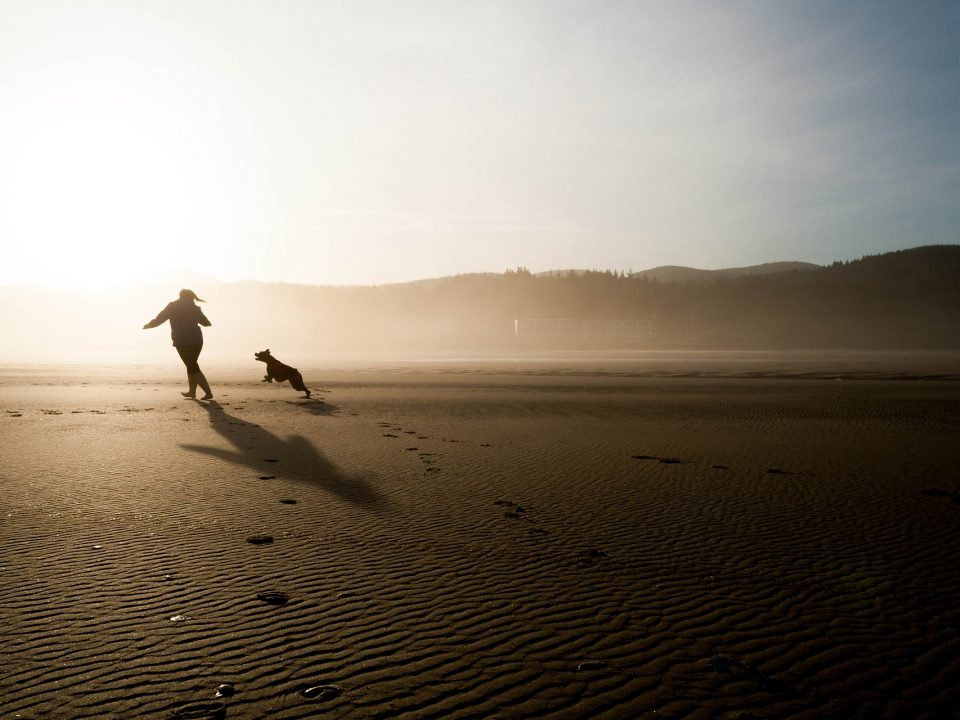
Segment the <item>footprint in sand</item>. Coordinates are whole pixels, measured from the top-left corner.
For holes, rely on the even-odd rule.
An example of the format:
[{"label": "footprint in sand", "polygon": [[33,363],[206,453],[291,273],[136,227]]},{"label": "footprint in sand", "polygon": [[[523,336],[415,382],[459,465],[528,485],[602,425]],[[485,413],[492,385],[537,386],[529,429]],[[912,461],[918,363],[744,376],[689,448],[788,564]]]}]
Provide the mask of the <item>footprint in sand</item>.
[{"label": "footprint in sand", "polygon": [[640,460],[656,460],[663,464],[683,464],[686,462],[681,459],[673,457],[664,457],[641,454],[631,455],[631,459]]},{"label": "footprint in sand", "polygon": [[297,504],[297,500],[293,499],[285,498],[279,500],[280,503],[289,505],[293,505]]},{"label": "footprint in sand", "polygon": [[272,605],[285,605],[289,600],[289,596],[285,593],[277,591],[265,591],[257,594],[256,597],[263,602]]},{"label": "footprint in sand", "polygon": [[956,504],[960,505],[960,492],[933,488],[921,490],[919,494],[930,497],[950,498],[952,504]]},{"label": "footprint in sand", "polygon": [[528,509],[518,504],[508,500],[499,499],[494,501],[494,504],[508,509],[504,512],[504,516],[511,519],[522,520],[532,522],[531,518],[526,515]]},{"label": "footprint in sand", "polygon": [[398,435],[390,433],[385,433],[384,432],[383,437],[392,438],[396,438],[399,436]]},{"label": "footprint in sand", "polygon": [[272,536],[263,534],[259,534],[248,537],[245,541],[251,544],[258,545],[272,544],[274,540]]},{"label": "footprint in sand", "polygon": [[274,479],[277,477],[274,475],[261,475],[263,476],[258,476],[258,479],[263,480],[269,480]]},{"label": "footprint in sand", "polygon": [[755,665],[745,663],[738,659],[718,655],[710,658],[709,663],[710,667],[714,672],[731,675],[734,680],[753,681],[760,690],[776,694],[797,694],[797,689],[779,678],[767,674],[761,671]]},{"label": "footprint in sand", "polygon": [[581,553],[581,564],[585,566],[591,566],[600,561],[609,558],[609,555],[601,549],[589,549]]}]

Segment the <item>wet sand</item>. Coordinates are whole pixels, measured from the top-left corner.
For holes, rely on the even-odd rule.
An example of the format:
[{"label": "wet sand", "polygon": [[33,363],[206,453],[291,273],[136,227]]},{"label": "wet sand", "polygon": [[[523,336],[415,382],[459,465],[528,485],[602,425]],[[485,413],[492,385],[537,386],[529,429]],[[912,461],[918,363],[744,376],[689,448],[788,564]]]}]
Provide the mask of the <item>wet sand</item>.
[{"label": "wet sand", "polygon": [[5,368],[0,373],[0,705],[3,718],[620,717],[773,718],[946,717],[960,706],[960,381],[960,365],[941,353],[934,361],[873,356],[821,363],[790,358],[661,357],[657,362],[600,362],[595,359],[397,363],[342,369],[301,369],[317,400],[303,400],[287,385],[261,384],[262,368],[206,370],[218,396],[211,404],[185,400],[174,369]]}]

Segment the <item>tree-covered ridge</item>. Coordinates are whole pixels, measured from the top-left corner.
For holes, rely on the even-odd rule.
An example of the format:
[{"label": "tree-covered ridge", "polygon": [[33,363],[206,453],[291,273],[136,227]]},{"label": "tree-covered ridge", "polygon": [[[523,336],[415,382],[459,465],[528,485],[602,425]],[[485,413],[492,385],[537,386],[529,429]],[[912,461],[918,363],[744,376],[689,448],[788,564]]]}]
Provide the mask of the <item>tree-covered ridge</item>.
[{"label": "tree-covered ridge", "polygon": [[[523,267],[501,273],[464,275],[424,282],[357,288],[328,288],[301,286],[265,286],[274,302],[287,294],[293,312],[321,311],[316,323],[331,338],[340,337],[360,346],[403,345],[508,347],[524,340],[513,336],[515,318],[560,318],[617,320],[655,318],[657,346],[712,347],[960,347],[960,246],[929,246],[836,263],[825,267],[764,274],[725,277],[704,285],[659,282],[620,271],[583,271],[575,273],[535,275]],[[564,344],[575,348],[582,341],[572,338]],[[353,337],[358,327],[366,330],[362,338]],[[633,345],[649,345],[648,339]]]},{"label": "tree-covered ridge", "polygon": [[[848,348],[912,349],[960,348],[960,245],[921,247],[818,268],[719,278],[705,284],[660,282],[624,271],[590,271],[536,275],[521,267],[508,272],[465,275],[406,284],[360,287],[335,287],[247,282],[195,287],[208,301],[204,308],[212,322],[205,353],[225,358],[250,360],[254,351],[270,347],[282,358],[341,351],[510,351],[523,348],[550,349],[682,348],[705,349]],[[110,357],[133,346],[150,358],[153,347],[138,330],[179,288],[165,286],[110,293],[0,288],[0,296],[12,310],[0,317],[0,334],[25,362],[48,356],[60,361],[67,350],[79,358]],[[516,319],[557,319],[631,321],[638,327],[653,320],[655,337],[553,335],[549,337],[515,336]],[[566,323],[563,327],[581,327],[584,323]]]}]

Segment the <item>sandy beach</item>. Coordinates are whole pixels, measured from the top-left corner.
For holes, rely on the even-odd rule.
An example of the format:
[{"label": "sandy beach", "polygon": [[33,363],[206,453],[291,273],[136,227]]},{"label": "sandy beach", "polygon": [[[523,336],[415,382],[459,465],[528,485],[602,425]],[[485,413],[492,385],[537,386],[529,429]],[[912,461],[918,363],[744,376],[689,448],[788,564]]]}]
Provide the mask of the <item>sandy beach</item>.
[{"label": "sandy beach", "polygon": [[262,367],[206,369],[217,398],[209,404],[183,399],[177,368],[5,367],[0,372],[0,704],[3,718],[641,718],[941,718],[960,708],[960,363],[955,355],[864,355],[817,360],[789,353],[760,356],[663,355],[653,359],[470,360],[300,368],[315,397],[306,401],[287,385],[262,384]]}]

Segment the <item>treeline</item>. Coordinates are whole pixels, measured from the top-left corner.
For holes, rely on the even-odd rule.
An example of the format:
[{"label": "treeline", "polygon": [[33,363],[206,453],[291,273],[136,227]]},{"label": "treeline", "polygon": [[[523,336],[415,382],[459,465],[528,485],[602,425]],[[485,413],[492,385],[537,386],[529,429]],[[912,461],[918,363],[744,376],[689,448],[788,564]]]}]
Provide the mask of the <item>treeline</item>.
[{"label": "treeline", "polygon": [[[662,283],[621,272],[598,271],[536,277],[524,268],[497,274],[465,275],[430,281],[371,287],[327,287],[246,283],[223,287],[236,323],[267,309],[272,319],[263,329],[267,334],[297,337],[311,349],[432,348],[482,347],[499,350],[518,346],[593,347],[785,348],[943,348],[960,346],[960,246],[930,246],[879,255],[824,267],[763,275],[732,277],[701,284]],[[655,319],[656,339],[515,338],[515,318],[557,318],[614,320]]]},{"label": "treeline", "polygon": [[[344,352],[487,351],[644,348],[736,349],[829,348],[920,349],[960,348],[960,246],[932,246],[868,257],[856,261],[769,274],[711,277],[709,281],[660,282],[619,271],[534,275],[523,268],[503,273],[468,275],[402,284],[367,287],[332,287],[248,282],[195,287],[208,301],[204,308],[211,320],[204,357],[239,363],[253,363],[252,352],[267,348],[294,364],[307,361],[311,354]],[[173,298],[178,288],[166,286],[95,292],[0,288],[0,299],[9,310],[0,316],[0,337],[5,338],[0,362],[149,362],[176,357],[162,350],[169,341],[167,328],[144,332],[139,328]],[[515,319],[654,320],[654,338],[598,337],[516,337]]]}]

